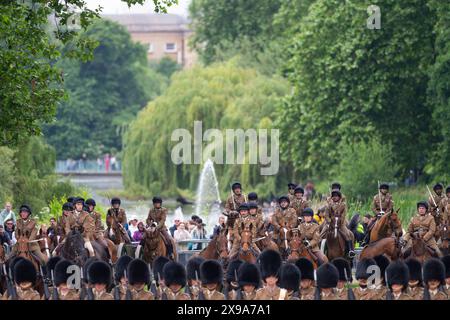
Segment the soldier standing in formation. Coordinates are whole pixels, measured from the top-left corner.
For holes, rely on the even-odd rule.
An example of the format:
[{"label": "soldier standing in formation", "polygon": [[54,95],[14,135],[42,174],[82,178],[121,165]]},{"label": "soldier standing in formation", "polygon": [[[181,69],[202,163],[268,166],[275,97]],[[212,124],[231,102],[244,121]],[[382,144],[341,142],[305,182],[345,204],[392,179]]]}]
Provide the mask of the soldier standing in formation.
[{"label": "soldier standing in formation", "polygon": [[93,294],[88,294],[88,300],[114,300],[113,295],[107,292],[107,289],[110,285],[112,273],[111,268],[106,262],[100,261],[93,261],[87,269],[88,281],[91,286],[87,289]]},{"label": "soldier standing in formation", "polygon": [[225,297],[223,293],[219,291],[222,284],[223,278],[223,272],[222,267],[218,261],[214,260],[205,260],[200,266],[200,276],[202,288],[201,287],[201,292],[203,299],[208,300],[225,300]]},{"label": "soldier standing in formation", "polygon": [[186,271],[184,266],[177,262],[171,261],[165,265],[163,269],[164,279],[166,287],[165,293],[168,300],[191,300],[190,295],[182,291],[186,284]]},{"label": "soldier standing in formation", "polygon": [[264,283],[264,287],[257,290],[255,300],[278,300],[280,296],[280,288],[278,285],[278,275],[282,262],[280,254],[276,251],[268,249],[262,252],[259,258],[259,264],[261,273],[261,277]]},{"label": "soldier standing in formation", "polygon": [[412,298],[407,292],[409,275],[409,271],[407,265],[402,261],[397,260],[393,262],[387,267],[386,272],[386,280],[389,290],[389,292],[387,296],[388,300],[411,300]]},{"label": "soldier standing in formation", "polygon": [[325,263],[320,266],[317,270],[317,287],[318,293],[315,300],[340,300],[336,293],[335,289],[337,285],[339,277],[339,273],[337,268],[331,263]]},{"label": "soldier standing in formation", "polygon": [[200,278],[200,265],[206,260],[199,256],[195,256],[188,260],[186,267],[187,282],[186,291],[190,296],[191,300],[198,300],[201,287]]},{"label": "soldier standing in formation", "polygon": [[259,268],[254,264],[245,262],[238,268],[238,279],[239,289],[241,293],[241,300],[256,300],[256,293],[259,287],[261,282],[261,278]]},{"label": "soldier standing in formation", "polygon": [[374,267],[376,267],[376,262],[372,259],[364,259],[359,261],[357,265],[355,277],[358,282],[359,286],[353,289],[353,293],[356,300],[377,300],[377,292],[371,288],[369,286],[368,280],[372,273],[371,270],[374,270]]},{"label": "soldier standing in formation", "polygon": [[445,284],[443,288],[449,299],[450,299],[450,255],[449,255],[442,257],[442,261],[444,265],[445,269]]},{"label": "soldier standing in formation", "polygon": [[314,266],[311,261],[303,257],[294,262],[299,269],[301,273],[300,290],[300,300],[314,300],[315,296],[315,285]]},{"label": "soldier standing in formation", "polygon": [[289,207],[290,199],[286,196],[281,196],[278,200],[279,205],[276,209],[274,214],[272,218],[272,224],[274,228],[274,241],[279,243],[280,239],[286,238],[287,232],[292,229],[298,227],[298,220],[297,215],[294,209]]},{"label": "soldier standing in formation", "polygon": [[128,287],[128,280],[125,275],[127,268],[129,264],[133,259],[129,256],[123,254],[117,261],[114,267],[114,277],[116,284],[115,288],[113,289],[114,295],[115,300],[126,300],[127,293]]},{"label": "soldier standing in formation", "polygon": [[154,300],[154,297],[152,293],[145,290],[145,286],[150,283],[150,272],[147,263],[140,259],[134,259],[128,264],[127,269],[128,282],[129,288],[131,295],[132,300]]},{"label": "soldier standing in formation", "polygon": [[279,271],[280,276],[279,277],[280,296],[279,296],[278,300],[299,300],[299,288],[300,284],[301,274],[298,268],[295,264],[291,263],[287,263],[282,265]]},{"label": "soldier standing in formation", "polygon": [[235,259],[230,261],[227,268],[224,294],[228,300],[239,300],[241,299],[239,295],[240,294],[238,281],[237,272],[240,266],[242,265],[243,261],[239,259]]},{"label": "soldier standing in formation", "polygon": [[352,293],[351,289],[346,290],[345,285],[352,282],[352,276],[350,263],[347,259],[340,257],[341,258],[336,258],[331,262],[337,269],[339,274],[338,281],[336,287],[336,294],[339,300],[354,300],[353,291]]},{"label": "soldier standing in formation", "polygon": [[68,260],[62,259],[55,265],[54,274],[54,280],[57,290],[51,290],[51,300],[80,300],[80,295],[76,288],[68,285],[68,281],[73,273],[69,268],[73,268],[74,264]]},{"label": "soldier standing in formation", "polygon": [[417,259],[413,258],[408,258],[405,262],[408,267],[409,273],[409,277],[407,293],[414,300],[423,300],[424,296],[423,280],[422,273],[422,264]]},{"label": "soldier standing in formation", "polygon": [[448,298],[447,294],[444,291],[443,287],[445,284],[445,267],[443,263],[439,259],[435,258],[431,258],[424,263],[423,270],[424,283],[425,287],[425,291],[424,296],[426,300],[447,300]]}]

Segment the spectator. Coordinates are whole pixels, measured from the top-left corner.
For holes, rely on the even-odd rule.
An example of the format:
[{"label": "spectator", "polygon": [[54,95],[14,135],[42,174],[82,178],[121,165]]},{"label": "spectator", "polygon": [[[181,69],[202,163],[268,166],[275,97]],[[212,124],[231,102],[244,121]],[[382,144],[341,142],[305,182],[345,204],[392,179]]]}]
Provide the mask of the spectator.
[{"label": "spectator", "polygon": [[192,232],[196,226],[196,223],[192,220],[191,219],[188,223],[188,230],[191,234]]},{"label": "spectator", "polygon": [[320,225],[325,221],[325,207],[320,207],[317,212],[314,216],[314,220]]},{"label": "spectator", "polygon": [[56,234],[57,224],[56,219],[53,217],[51,217],[49,221],[50,221],[50,225],[47,230],[47,234],[48,236],[52,236],[52,235]]},{"label": "spectator", "polygon": [[363,223],[362,224],[364,228],[364,232],[367,233],[368,231],[368,226],[372,218],[372,217],[370,214],[366,214],[363,219]]},{"label": "spectator", "polygon": [[139,242],[141,241],[143,237],[145,232],[145,228],[143,222],[139,222],[137,225],[137,230],[133,233],[133,237],[132,237],[134,241]]},{"label": "spectator", "polygon": [[360,217],[359,213],[356,213],[351,219],[348,225],[348,229],[353,233],[355,238],[355,242],[360,243],[364,240],[364,235],[365,237],[364,230],[362,224],[360,224]]},{"label": "spectator", "polygon": [[16,219],[15,214],[12,210],[12,206],[11,202],[6,202],[5,205],[5,209],[1,211],[0,216],[0,224],[3,225],[7,221],[5,220],[12,219],[15,226],[16,222]]},{"label": "spectator", "polygon": [[180,222],[177,228],[174,233],[174,237],[175,241],[182,241],[191,239],[191,234],[186,230],[185,223],[181,222]]},{"label": "spectator", "polygon": [[[192,231],[191,234],[191,238],[197,240],[206,239],[206,231],[204,228],[205,225],[202,220],[200,217],[195,227]],[[193,250],[201,250],[202,248],[202,243],[194,243],[192,247]]]},{"label": "spectator", "polygon": [[115,155],[112,155],[110,159],[111,169],[112,171],[116,171],[117,168],[116,167],[117,162],[116,159]]},{"label": "spectator", "polygon": [[308,201],[315,197],[316,191],[314,185],[312,181],[308,181],[305,187],[305,191],[304,195]]},{"label": "spectator", "polygon": [[135,215],[131,216],[131,219],[128,224],[130,226],[128,227],[131,235],[135,235],[134,234],[138,229],[138,220]]},{"label": "spectator", "polygon": [[99,157],[97,159],[97,169],[98,171],[102,171],[103,165],[102,159]]},{"label": "spectator", "polygon": [[0,245],[2,245],[2,247],[5,243],[10,246],[12,245],[11,239],[9,237],[8,233],[5,232],[3,225],[0,225]]},{"label": "spectator", "polygon": [[215,235],[216,235],[220,234],[221,230],[225,228],[225,218],[224,216],[220,216],[217,224],[214,226],[213,233],[211,236],[212,239]]},{"label": "spectator", "polygon": [[174,220],[174,225],[169,228],[170,233],[173,238],[174,236],[174,234],[180,224],[180,219],[176,218]]},{"label": "spectator", "polygon": [[7,233],[9,238],[11,241],[11,242],[13,246],[16,242],[15,234],[14,233],[15,229],[15,225],[12,219],[9,219],[5,221],[4,228],[5,233]]},{"label": "spectator", "polygon": [[104,158],[105,168],[106,172],[109,172],[110,170],[110,156],[108,152],[107,154],[105,154]]}]

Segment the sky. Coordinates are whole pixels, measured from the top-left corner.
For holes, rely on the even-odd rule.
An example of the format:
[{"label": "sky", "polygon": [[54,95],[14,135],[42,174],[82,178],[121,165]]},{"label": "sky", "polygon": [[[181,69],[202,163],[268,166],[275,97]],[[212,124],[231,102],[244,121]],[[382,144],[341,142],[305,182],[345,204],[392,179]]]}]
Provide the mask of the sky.
[{"label": "sky", "polygon": [[[99,5],[103,8],[101,13],[107,14],[140,13],[153,13],[153,1],[149,0],[143,5],[135,5],[128,9],[128,5],[120,0],[86,0],[88,7],[91,9],[97,8]],[[174,6],[168,8],[168,13],[178,14],[187,17],[188,15],[188,7],[191,0],[178,0],[178,5]]]}]

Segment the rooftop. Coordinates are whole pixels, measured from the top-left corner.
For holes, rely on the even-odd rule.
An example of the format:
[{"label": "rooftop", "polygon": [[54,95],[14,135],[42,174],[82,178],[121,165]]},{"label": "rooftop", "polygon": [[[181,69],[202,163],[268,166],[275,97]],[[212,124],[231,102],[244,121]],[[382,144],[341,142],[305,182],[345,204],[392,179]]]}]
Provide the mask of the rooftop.
[{"label": "rooftop", "polygon": [[154,13],[150,14],[106,14],[101,16],[104,18],[109,19],[117,22],[127,28],[129,32],[157,32],[180,31],[189,31],[188,24],[188,20],[182,16],[174,14],[161,14]]}]

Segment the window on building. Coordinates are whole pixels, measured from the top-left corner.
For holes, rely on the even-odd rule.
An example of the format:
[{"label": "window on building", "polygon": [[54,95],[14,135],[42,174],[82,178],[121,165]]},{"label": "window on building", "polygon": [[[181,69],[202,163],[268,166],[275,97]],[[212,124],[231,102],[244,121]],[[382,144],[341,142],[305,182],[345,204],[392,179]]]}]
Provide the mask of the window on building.
[{"label": "window on building", "polygon": [[176,44],[174,43],[166,43],[165,51],[168,52],[176,52]]},{"label": "window on building", "polygon": [[148,46],[148,51],[149,53],[153,53],[154,52],[154,48],[152,43],[149,43]]}]

